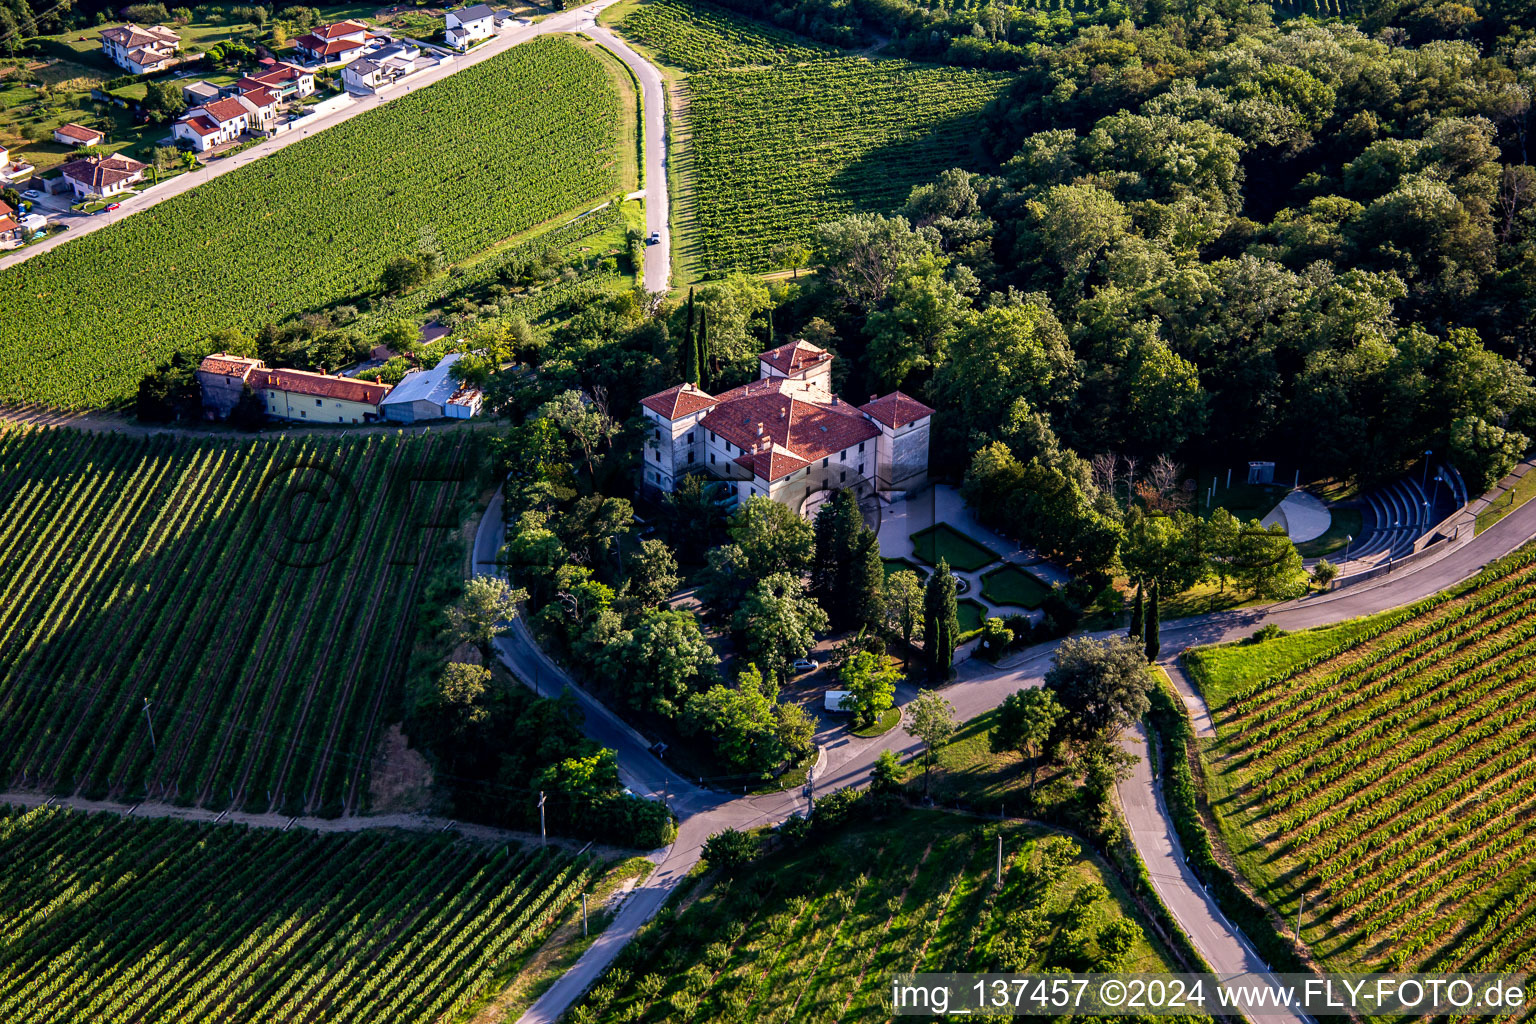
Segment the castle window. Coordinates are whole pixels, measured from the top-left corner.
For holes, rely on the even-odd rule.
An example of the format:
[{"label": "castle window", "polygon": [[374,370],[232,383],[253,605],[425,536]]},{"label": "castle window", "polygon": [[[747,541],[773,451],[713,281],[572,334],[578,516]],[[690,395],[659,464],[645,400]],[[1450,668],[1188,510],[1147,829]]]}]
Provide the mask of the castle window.
[{"label": "castle window", "polygon": [[846,460],[847,451],[843,449],[839,454],[840,463],[841,462]]},{"label": "castle window", "polygon": [[690,445],[695,441],[695,432],[691,431],[687,435],[687,441]]},{"label": "castle window", "polygon": [[859,475],[863,476],[865,471],[864,464],[858,464],[858,471]]},{"label": "castle window", "polygon": [[846,479],[846,469],[840,472],[839,482],[844,482]]},{"label": "castle window", "polygon": [[694,463],[695,459],[695,455],[693,452],[689,452],[687,459],[687,462],[690,464]]},{"label": "castle window", "polygon": [[862,454],[865,450],[865,442],[860,442],[858,446],[858,451]]},{"label": "castle window", "polygon": [[717,458],[715,453],[710,453],[710,464],[716,464]]},{"label": "castle window", "polygon": [[655,453],[655,461],[660,462],[660,453],[658,449]]}]

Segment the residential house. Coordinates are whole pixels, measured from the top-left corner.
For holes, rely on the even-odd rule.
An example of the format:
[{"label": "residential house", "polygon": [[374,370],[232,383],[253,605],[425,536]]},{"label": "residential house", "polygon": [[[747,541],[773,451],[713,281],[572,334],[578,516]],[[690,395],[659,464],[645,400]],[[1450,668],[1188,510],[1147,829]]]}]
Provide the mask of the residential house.
[{"label": "residential house", "polygon": [[180,47],[180,36],[175,32],[162,26],[141,27],[130,23],[123,26],[104,30],[100,33],[103,53],[119,66],[133,74],[145,74],[165,69],[175,63],[176,54]]},{"label": "residential house", "polygon": [[419,49],[406,43],[392,43],[367,57],[351,62],[342,69],[343,84],[351,93],[370,93],[415,71]]},{"label": "residential house", "polygon": [[0,184],[8,185],[26,180],[32,176],[35,171],[35,166],[21,159],[12,160],[6,147],[0,145]]},{"label": "residential house", "polygon": [[79,199],[104,198],[129,190],[135,184],[143,180],[148,165],[120,155],[103,157],[87,157],[66,163],[61,169],[62,179]]},{"label": "residential house", "polygon": [[369,36],[368,26],[361,22],[348,20],[318,27],[311,32],[294,40],[295,47],[303,59],[309,62],[317,62],[323,65],[344,64],[362,55]]},{"label": "residential house", "polygon": [[206,356],[196,373],[200,388],[205,419],[225,419],[230,415],[238,403],[253,371],[264,369],[265,365],[261,360],[222,353]]},{"label": "residential house", "polygon": [[261,90],[269,91],[281,102],[299,99],[313,94],[316,90],[314,72],[290,63],[275,63],[272,67],[258,74],[243,77],[235,84],[236,91],[243,94]]},{"label": "residential house", "polygon": [[391,421],[410,423],[446,417],[468,418],[478,413],[482,404],[479,390],[463,388],[450,374],[450,369],[461,357],[458,352],[445,355],[431,370],[416,370],[406,375],[379,405],[384,418]]},{"label": "residential house", "polygon": [[81,147],[95,146],[104,141],[104,133],[75,123],[67,123],[53,130],[53,137],[56,142],[66,145]]},{"label": "residential house", "polygon": [[183,99],[189,107],[196,107],[220,99],[225,94],[222,88],[207,81],[200,80],[182,85]]},{"label": "residential house", "polygon": [[6,203],[0,201],[0,241],[9,242],[21,239],[21,226],[15,215],[16,211]]},{"label": "residential house", "polygon": [[313,422],[359,423],[374,422],[380,418],[379,405],[392,389],[387,385],[306,371],[284,370],[254,370],[250,376],[250,385],[262,398],[268,415],[275,418]]},{"label": "residential house", "polygon": [[491,37],[495,30],[495,11],[487,4],[483,3],[445,12],[446,27],[445,38],[449,46],[465,51],[474,43]]},{"label": "residential house", "polygon": [[738,501],[762,494],[808,516],[838,489],[850,488],[863,495],[898,496],[926,484],[930,420],[933,410],[898,391],[856,407],[830,392],[832,354],[806,342],[794,341],[759,355],[759,379],[715,397],[688,382],[643,399],[641,412],[651,430],[644,451],[643,486],[652,493],[670,493],[685,474],[698,471],[731,483]]},{"label": "residential house", "polygon": [[172,126],[173,137],[187,142],[194,151],[203,152],[212,147],[234,141],[249,130],[258,131],[268,130],[276,118],[276,99],[270,93],[262,92],[224,98],[191,109]]}]

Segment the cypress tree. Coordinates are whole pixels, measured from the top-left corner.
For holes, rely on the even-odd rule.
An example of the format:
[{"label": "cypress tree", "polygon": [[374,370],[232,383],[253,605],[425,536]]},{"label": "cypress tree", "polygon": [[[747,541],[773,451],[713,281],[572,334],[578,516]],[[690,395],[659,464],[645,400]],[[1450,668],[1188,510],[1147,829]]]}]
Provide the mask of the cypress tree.
[{"label": "cypress tree", "polygon": [[696,377],[689,371],[689,367],[695,364],[697,356],[695,336],[695,310],[694,289],[690,288],[688,299],[684,331],[680,345],[679,354],[680,369],[685,379],[698,383]]},{"label": "cypress tree", "polygon": [[1133,640],[1142,640],[1144,636],[1144,602],[1142,581],[1138,581],[1136,590],[1128,635]]},{"label": "cypress tree", "polygon": [[694,337],[691,333],[684,337],[683,346],[683,376],[686,381],[702,387],[702,364],[699,358],[698,348]]},{"label": "cypress tree", "polygon": [[1159,597],[1159,587],[1155,581],[1150,589],[1145,631],[1145,647],[1147,660],[1150,662],[1155,660],[1160,650]]},{"label": "cypress tree", "polygon": [[700,370],[701,377],[700,386],[705,386],[703,380],[712,380],[714,375],[711,371],[711,355],[708,337],[707,310],[699,310],[699,324],[696,339],[696,356]]},{"label": "cypress tree", "polygon": [[771,349],[775,347],[775,343],[773,321],[773,311],[771,306],[766,310],[767,340],[766,348]]},{"label": "cypress tree", "polygon": [[957,614],[955,586],[947,561],[941,559],[927,582],[924,597],[924,660],[932,681],[943,681],[949,677],[953,664],[953,655],[957,642],[959,627]]},{"label": "cypress tree", "polygon": [[849,584],[849,602],[851,617],[857,625],[867,626],[872,630],[878,630],[883,622],[885,572],[878,541],[873,531],[866,528],[860,538],[860,550],[851,569]]}]

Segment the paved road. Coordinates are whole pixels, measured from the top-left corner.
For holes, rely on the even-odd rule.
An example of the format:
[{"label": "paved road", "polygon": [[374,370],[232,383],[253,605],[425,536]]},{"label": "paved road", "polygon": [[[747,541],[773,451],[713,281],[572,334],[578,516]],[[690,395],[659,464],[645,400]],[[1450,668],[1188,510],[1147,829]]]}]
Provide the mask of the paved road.
[{"label": "paved road", "polygon": [[[550,1024],[591,985],[699,859],[703,840],[718,830],[778,822],[805,805],[800,792],[731,798],[683,780],[650,754],[642,738],[573,682],[538,649],[525,629],[516,628],[500,642],[500,653],[513,672],[549,696],[562,687],[575,690],[587,715],[587,727],[595,739],[616,749],[626,783],[638,792],[663,794],[682,822],[676,844],[653,855],[660,866],[593,947],[523,1015],[518,1024]],[[1461,581],[1536,536],[1535,501],[1446,556],[1403,573],[1328,594],[1270,606],[1163,624],[1166,657],[1175,658],[1185,647],[1236,639],[1271,621],[1289,630],[1330,623],[1415,601]],[[1132,777],[1118,788],[1130,835],[1165,905],[1214,972],[1231,975],[1267,972],[1267,967],[1248,941],[1225,918],[1188,869],[1146,755],[1146,738],[1139,734],[1123,742],[1141,757]],[[985,713],[1017,689],[1041,685],[1054,657],[1054,645],[1042,645],[1010,656],[993,666],[975,658],[961,665],[957,678],[942,690],[961,720]],[[868,741],[844,736],[828,744],[815,787],[819,791],[867,784],[872,761],[886,748],[915,755],[920,745],[899,729]],[[475,543],[476,572],[493,573],[501,532],[501,497],[499,493],[480,524]],[[1199,712],[1205,711],[1197,695],[1190,695]]]},{"label": "paved road", "polygon": [[416,91],[541,35],[584,31],[615,51],[636,73],[641,82],[645,115],[647,230],[660,232],[661,242],[649,249],[644,284],[651,291],[665,291],[670,279],[668,213],[665,168],[665,144],[661,79],[658,71],[606,29],[595,26],[595,14],[617,0],[600,1],[554,14],[535,24],[503,32],[467,54],[455,56],[382,92],[360,97],[304,127],[268,139],[235,156],[216,160],[128,200],[116,211],[56,218],[69,224],[69,229],[34,245],[0,254],[0,271],[74,239],[102,229],[121,220],[397,98]]}]

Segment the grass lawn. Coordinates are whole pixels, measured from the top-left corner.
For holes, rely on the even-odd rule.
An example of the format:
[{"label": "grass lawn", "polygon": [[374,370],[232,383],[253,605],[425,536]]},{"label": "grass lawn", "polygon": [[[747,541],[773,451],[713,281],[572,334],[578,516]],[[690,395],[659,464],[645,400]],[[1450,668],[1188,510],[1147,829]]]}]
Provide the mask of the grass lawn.
[{"label": "grass lawn", "polygon": [[1033,610],[1042,606],[1050,592],[1050,588],[1031,573],[1015,565],[1007,564],[986,574],[981,577],[983,597],[997,605],[1022,607]]},{"label": "grass lawn", "polygon": [[[1244,522],[1255,519],[1261,519],[1271,511],[1290,489],[1280,484],[1258,485],[1247,485],[1243,471],[1234,469],[1232,486],[1226,487],[1226,470],[1203,469],[1199,476],[1194,511],[1207,517],[1215,507],[1224,507],[1234,516]],[[1204,499],[1214,479],[1217,484],[1213,506],[1207,508]]]},{"label": "grass lawn", "polygon": [[[1040,970],[1045,965],[1087,971],[1098,953],[1098,938],[1113,921],[1137,918],[1135,908],[1113,873],[1076,839],[1036,824],[987,822],[937,811],[907,810],[878,821],[840,827],[797,847],[771,852],[740,871],[736,879],[711,886],[679,913],[663,911],[587,994],[573,1019],[597,1022],[868,1021],[887,1019],[891,975],[899,971],[978,970],[1007,958],[1014,970]],[[1121,969],[1137,972],[1166,972],[1174,961],[1142,920]],[[1000,837],[1004,859],[1003,887],[996,889],[995,859]],[[1020,921],[1028,921],[1029,941],[1020,941]]]},{"label": "grass lawn", "polygon": [[905,558],[882,558],[885,576],[888,577],[898,571],[911,571],[918,575],[920,579],[926,581],[931,571]]},{"label": "grass lawn", "polygon": [[1184,654],[1185,669],[1201,694],[1213,709],[1225,704],[1231,692],[1256,680],[1269,677],[1338,645],[1347,642],[1371,629],[1379,622],[1407,614],[1400,609],[1330,626],[1315,627],[1256,643],[1248,640],[1192,649]]},{"label": "grass lawn", "polygon": [[1330,509],[1332,518],[1329,529],[1319,537],[1296,545],[1298,551],[1304,558],[1319,557],[1343,550],[1348,542],[1347,537],[1360,538],[1363,528],[1363,516],[1359,508],[1341,508]]},{"label": "grass lawn", "polygon": [[1517,481],[1513,487],[1498,498],[1490,506],[1477,516],[1475,524],[1475,533],[1480,533],[1495,524],[1536,495],[1536,471],[1529,471]]},{"label": "grass lawn", "polygon": [[885,711],[875,723],[865,727],[850,730],[854,736],[861,738],[872,738],[888,732],[896,726],[901,720],[901,713],[899,709],[893,707]]},{"label": "grass lawn", "polygon": [[[1218,582],[1205,581],[1178,595],[1161,595],[1160,600],[1159,617],[1164,621],[1236,608],[1261,605],[1270,603],[1268,599],[1254,598],[1246,591],[1239,589],[1229,582],[1224,591]],[[1134,587],[1130,587],[1130,592],[1133,597]]]},{"label": "grass lawn", "polygon": [[987,615],[987,608],[978,601],[972,598],[965,598],[957,601],[957,616],[959,623],[961,637],[980,629],[983,622]]},{"label": "grass lawn", "polygon": [[941,523],[911,535],[915,553],[919,559],[935,566],[940,558],[945,559],[952,568],[967,572],[977,570],[998,560],[999,555],[985,546],[946,524]]}]

